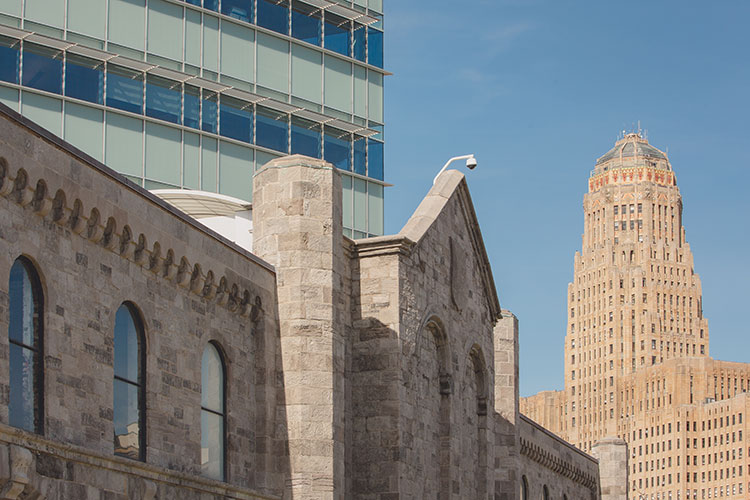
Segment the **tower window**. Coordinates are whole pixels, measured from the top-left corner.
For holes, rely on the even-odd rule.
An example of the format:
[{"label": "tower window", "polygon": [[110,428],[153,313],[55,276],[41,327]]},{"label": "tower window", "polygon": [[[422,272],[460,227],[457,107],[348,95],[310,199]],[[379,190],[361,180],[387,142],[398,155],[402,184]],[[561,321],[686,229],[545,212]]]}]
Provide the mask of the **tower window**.
[{"label": "tower window", "polygon": [[225,374],[224,363],[217,347],[210,342],[204,350],[202,358],[201,373],[202,377],[201,382],[201,471],[204,476],[214,479],[225,480],[225,447],[226,435],[225,430],[226,424],[225,401]]},{"label": "tower window", "polygon": [[121,305],[116,314],[114,332],[114,384],[113,388],[114,398],[113,406],[114,422],[114,454],[133,459],[145,460],[145,384],[143,368],[145,364],[143,333],[142,324],[134,307],[127,303]]}]

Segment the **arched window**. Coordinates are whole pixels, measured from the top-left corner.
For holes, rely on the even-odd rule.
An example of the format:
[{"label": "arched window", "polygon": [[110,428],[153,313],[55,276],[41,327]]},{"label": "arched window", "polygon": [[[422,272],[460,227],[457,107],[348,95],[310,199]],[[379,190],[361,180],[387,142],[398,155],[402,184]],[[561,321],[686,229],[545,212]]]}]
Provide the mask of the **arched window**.
[{"label": "arched window", "polygon": [[11,267],[9,285],[9,383],[9,424],[32,432],[43,433],[43,373],[42,369],[43,349],[43,296],[39,277],[30,261],[20,256]]},{"label": "arched window", "polygon": [[523,500],[528,500],[528,482],[526,476],[522,476],[520,492],[520,499]]},{"label": "arched window", "polygon": [[549,491],[547,485],[544,485],[543,488],[543,500],[549,500],[550,496],[549,495]]},{"label": "arched window", "polygon": [[144,373],[145,353],[143,338],[143,328],[138,313],[132,305],[124,302],[116,312],[114,332],[114,384],[113,388],[114,440],[114,454],[138,460],[145,460],[145,377]]},{"label": "arched window", "polygon": [[225,480],[225,375],[224,364],[220,352],[214,344],[209,343],[204,350],[202,358],[201,403],[201,470],[203,475],[212,479]]}]

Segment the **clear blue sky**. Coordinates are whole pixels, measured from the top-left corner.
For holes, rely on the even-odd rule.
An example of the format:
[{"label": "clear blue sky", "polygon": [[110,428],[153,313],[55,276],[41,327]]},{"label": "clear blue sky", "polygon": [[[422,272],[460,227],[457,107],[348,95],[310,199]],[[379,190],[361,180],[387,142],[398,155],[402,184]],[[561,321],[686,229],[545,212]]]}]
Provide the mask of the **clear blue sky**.
[{"label": "clear blue sky", "polygon": [[466,174],[492,265],[502,307],[510,309],[519,317],[521,346],[521,395],[562,387],[566,287],[572,277],[573,253],[580,248],[583,228],[582,199],[595,159],[613,146],[617,133],[641,122],[652,144],[669,153],[683,198],[686,231],[703,284],[704,312],[709,321],[711,355],[718,359],[750,362],[750,208],[750,1],[636,1],[630,2],[537,0],[386,0],[386,68],[395,74],[386,78],[386,180],[396,185],[386,191],[386,232],[398,232],[429,188],[434,174],[450,156],[475,153],[480,167]]}]

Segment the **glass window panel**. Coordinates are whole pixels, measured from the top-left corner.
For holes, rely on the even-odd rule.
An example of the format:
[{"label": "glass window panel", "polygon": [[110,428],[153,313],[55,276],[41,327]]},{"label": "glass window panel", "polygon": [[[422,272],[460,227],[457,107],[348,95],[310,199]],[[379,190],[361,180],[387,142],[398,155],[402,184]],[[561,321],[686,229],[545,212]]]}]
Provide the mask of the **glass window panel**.
[{"label": "glass window panel", "polygon": [[40,95],[27,92],[22,92],[22,114],[33,121],[57,135],[62,135],[62,102],[55,98]]},{"label": "glass window panel", "polygon": [[368,232],[371,234],[382,235],[384,231],[383,224],[384,211],[383,210],[383,186],[372,183],[368,183]]},{"label": "glass window panel", "polygon": [[217,169],[218,149],[217,140],[211,138],[203,137],[202,140],[201,177],[201,189],[211,192],[217,192]]},{"label": "glass window panel", "polygon": [[354,172],[362,175],[366,175],[366,139],[362,137],[356,136],[355,137],[353,148],[354,152]]},{"label": "glass window panel", "polygon": [[296,117],[292,117],[291,122],[291,154],[300,154],[316,158],[321,158],[321,125],[317,123]]},{"label": "glass window panel", "polygon": [[355,29],[353,33],[353,57],[359,61],[366,62],[366,28],[363,26],[355,23]]},{"label": "glass window panel", "polygon": [[222,416],[203,410],[201,412],[201,474],[212,479],[220,480],[224,480],[224,420]]},{"label": "glass window panel", "polygon": [[35,351],[10,343],[10,390],[8,411],[10,425],[32,432],[35,432],[35,404],[34,389]]},{"label": "glass window panel", "polygon": [[368,101],[369,105],[368,114],[369,119],[375,121],[382,123],[383,121],[383,75],[372,71],[368,71],[369,80],[368,83]]},{"label": "glass window panel", "polygon": [[104,113],[102,110],[69,102],[65,104],[65,140],[69,142],[83,151],[100,161],[103,161],[103,117]]},{"label": "glass window panel", "polygon": [[226,96],[222,96],[220,103],[220,135],[249,143],[252,143],[252,104]]},{"label": "glass window panel", "polygon": [[146,84],[146,115],[174,123],[180,123],[181,93],[181,86],[179,82],[165,79],[148,74]]},{"label": "glass window panel", "polygon": [[321,45],[321,30],[322,22],[320,10],[316,8],[298,0],[293,0],[291,21],[292,23],[292,36],[300,40],[319,46]]},{"label": "glass window panel", "polygon": [[137,384],[139,383],[139,333],[133,316],[128,306],[124,304],[118,308],[115,316],[114,339],[114,375],[127,381]]},{"label": "glass window panel", "polygon": [[146,134],[145,177],[149,179],[164,182],[176,186],[180,186],[181,140],[181,131],[175,128],[146,122]]},{"label": "glass window panel", "polygon": [[352,214],[353,195],[352,191],[353,185],[351,176],[347,175],[342,175],[342,184],[343,190],[342,201],[343,205],[342,209],[343,215],[343,226],[346,228],[351,228],[353,223]]},{"label": "glass window panel", "polygon": [[221,12],[226,15],[249,23],[253,23],[252,6],[252,0],[222,0],[221,5]]},{"label": "glass window panel", "polygon": [[201,6],[201,0],[183,0],[187,3],[192,5]]},{"label": "glass window panel", "polygon": [[221,42],[221,71],[223,74],[250,82],[254,80],[253,74],[254,64],[254,51],[253,44],[255,35],[252,29],[229,22],[222,23]]},{"label": "glass window panel", "polygon": [[9,283],[9,339],[34,348],[36,344],[36,327],[34,319],[37,301],[30,277],[25,265],[21,260],[16,260],[11,268]]},{"label": "glass window panel", "polygon": [[285,35],[288,34],[289,14],[289,4],[287,0],[258,0],[257,6],[258,10],[258,17],[257,21],[258,25]]},{"label": "glass window panel", "polygon": [[186,84],[184,87],[184,125],[191,128],[200,129],[200,89]]},{"label": "glass window panel", "polygon": [[109,0],[108,23],[108,36],[110,41],[140,50],[144,50],[145,30],[145,0]]},{"label": "glass window panel", "polygon": [[342,111],[351,112],[352,106],[352,64],[336,57],[325,55],[325,105]]},{"label": "glass window panel", "polygon": [[343,170],[351,171],[351,135],[345,132],[339,130],[326,127],[324,137],[324,160]]},{"label": "glass window panel", "polygon": [[14,110],[14,111],[18,111],[19,107],[19,94],[18,90],[0,86],[0,102],[8,106]]},{"label": "glass window panel", "polygon": [[203,42],[203,66],[207,69],[214,72],[219,71],[218,56],[219,58],[219,23],[218,19],[210,15],[204,15],[203,18],[204,25]]},{"label": "glass window panel", "polygon": [[257,67],[258,84],[287,94],[289,85],[288,77],[289,69],[289,42],[271,35],[258,33],[258,56]]},{"label": "glass window panel", "polygon": [[142,177],[143,173],[142,164],[142,145],[143,139],[142,128],[143,124],[142,120],[125,116],[107,111],[106,120],[105,162],[108,166],[121,173]]},{"label": "glass window panel", "polygon": [[217,133],[218,129],[217,112],[218,114],[218,97],[216,93],[203,89],[203,96],[201,104],[202,108],[201,121],[202,124],[201,129],[207,132],[213,133]]},{"label": "glass window panel", "polygon": [[279,157],[280,156],[274,154],[263,151],[258,150],[255,155],[256,157],[256,171],[262,168],[267,163]]},{"label": "glass window panel", "polygon": [[219,353],[216,347],[209,343],[204,350],[202,358],[201,400],[201,406],[216,413],[223,414],[224,410],[224,375],[223,364]]},{"label": "glass window panel", "polygon": [[368,48],[367,55],[368,63],[374,66],[381,68],[383,67],[383,32],[370,27],[368,30]]},{"label": "glass window panel", "polygon": [[92,36],[99,39],[104,39],[105,35],[106,15],[106,1],[77,0],[68,0],[67,21],[69,30]]},{"label": "glass window panel", "polygon": [[185,62],[195,66],[200,66],[201,62],[201,14],[191,9],[186,9],[185,16]]},{"label": "glass window panel", "polygon": [[315,50],[296,44],[292,44],[292,94],[299,97],[318,103],[322,103],[322,54]]},{"label": "glass window panel", "polygon": [[47,0],[43,1],[35,0],[27,0],[25,3],[25,9],[24,14],[26,19],[38,22],[49,26],[53,26],[59,28],[63,27],[65,4],[65,0]]},{"label": "glass window panel", "polygon": [[324,47],[340,54],[347,56],[351,55],[350,49],[351,45],[351,22],[347,19],[328,12],[324,13],[325,31]]},{"label": "glass window panel", "polygon": [[66,96],[75,98],[98,104],[103,104],[104,76],[104,66],[102,62],[97,60],[87,58],[68,53],[65,68],[66,79],[65,92]]},{"label": "glass window panel", "polygon": [[368,139],[368,176],[380,180],[384,180],[384,143]]},{"label": "glass window panel", "polygon": [[21,17],[23,0],[4,0],[0,5],[0,12],[19,18]]},{"label": "glass window panel", "polygon": [[58,94],[62,94],[62,54],[60,51],[36,45],[27,42],[24,46],[23,65],[23,85],[37,89]]},{"label": "glass window panel", "polygon": [[382,1],[383,0],[369,0],[369,8],[378,12],[383,12]]},{"label": "glass window panel", "polygon": [[134,459],[140,459],[140,427],[139,386],[115,378],[113,389],[114,454]]},{"label": "glass window panel", "polygon": [[247,201],[251,201],[252,197],[253,159],[253,149],[225,142],[221,142],[220,146],[219,167],[219,193],[231,196]]},{"label": "glass window panel", "polygon": [[183,40],[183,10],[181,6],[172,4],[162,0],[148,0],[148,35],[147,40],[149,52],[173,59],[180,62],[183,57],[183,49],[181,41]]},{"label": "glass window panel", "polygon": [[183,132],[183,188],[200,189],[200,135],[188,132]]},{"label": "glass window panel", "polygon": [[143,74],[128,69],[113,65],[108,65],[107,72],[107,95],[106,100],[107,106],[109,106],[131,112],[141,114],[143,110]]},{"label": "glass window panel", "polygon": [[219,8],[219,0],[203,0],[203,4],[204,8],[218,12]]},{"label": "glass window panel", "polygon": [[286,114],[281,113],[277,111],[258,106],[256,120],[256,144],[284,153],[288,152],[288,122]]},{"label": "glass window panel", "polygon": [[20,42],[12,38],[0,36],[0,80],[16,84],[19,82],[20,56]]},{"label": "glass window panel", "polygon": [[367,209],[366,205],[367,201],[367,183],[364,179],[353,178],[354,188],[354,200],[353,219],[354,223],[353,228],[360,231],[367,232]]},{"label": "glass window panel", "polygon": [[367,70],[360,66],[354,65],[354,114],[363,117],[367,117]]}]

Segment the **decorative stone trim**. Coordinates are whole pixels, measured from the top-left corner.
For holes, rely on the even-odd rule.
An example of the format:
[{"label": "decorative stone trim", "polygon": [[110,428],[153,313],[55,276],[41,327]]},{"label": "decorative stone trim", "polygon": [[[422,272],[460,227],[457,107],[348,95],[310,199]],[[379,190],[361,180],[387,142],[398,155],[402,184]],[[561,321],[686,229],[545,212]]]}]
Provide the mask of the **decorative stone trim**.
[{"label": "decorative stone trim", "polygon": [[118,221],[112,216],[104,217],[97,207],[93,207],[86,213],[82,201],[77,198],[70,204],[64,189],[58,189],[52,196],[46,180],[39,178],[34,185],[25,169],[21,168],[13,173],[6,159],[0,156],[0,195],[22,207],[30,206],[33,212],[109,251],[140,266],[161,278],[167,280],[208,301],[213,301],[234,313],[249,318],[254,322],[261,318],[262,304],[260,296],[253,297],[248,289],[240,289],[236,283],[230,283],[224,275],[216,282],[214,271],[210,270],[204,273],[199,263],[190,264],[186,256],[176,257],[173,249],[162,252],[160,243],[156,240],[149,251],[147,243],[148,238],[145,234],[134,231],[128,224],[119,229]]}]

